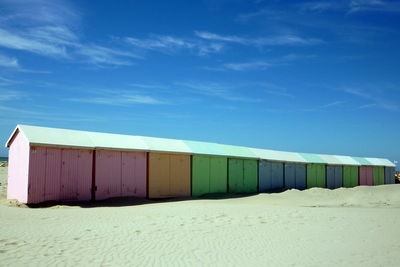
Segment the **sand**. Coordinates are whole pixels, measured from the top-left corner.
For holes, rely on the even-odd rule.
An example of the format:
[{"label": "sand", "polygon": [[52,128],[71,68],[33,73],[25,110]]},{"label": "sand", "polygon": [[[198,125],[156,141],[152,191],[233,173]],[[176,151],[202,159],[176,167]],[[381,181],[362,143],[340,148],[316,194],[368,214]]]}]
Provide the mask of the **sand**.
[{"label": "sand", "polygon": [[[119,199],[96,204],[66,205],[56,205],[38,208],[16,207],[15,203],[2,199],[0,203],[0,266],[52,265],[85,266],[142,266],[151,265],[174,266],[247,266],[257,265],[268,266],[400,266],[400,185],[385,185],[381,186],[331,190],[315,189],[302,191],[294,190],[273,194],[262,194],[232,198],[185,200],[165,202],[138,201],[134,199]],[[0,194],[4,199],[6,168],[0,168]]]}]

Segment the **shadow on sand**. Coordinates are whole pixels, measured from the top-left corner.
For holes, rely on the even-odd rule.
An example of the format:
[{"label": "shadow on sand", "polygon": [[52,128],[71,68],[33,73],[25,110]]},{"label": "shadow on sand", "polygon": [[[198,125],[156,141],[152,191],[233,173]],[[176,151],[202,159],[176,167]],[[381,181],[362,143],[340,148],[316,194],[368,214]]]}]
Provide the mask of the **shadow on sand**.
[{"label": "shadow on sand", "polygon": [[[112,198],[104,200],[90,201],[72,201],[66,202],[50,201],[37,204],[29,204],[25,206],[32,208],[49,208],[59,206],[66,206],[87,208],[110,207],[119,207],[134,206],[165,203],[179,202],[193,200],[218,200],[244,198],[256,195],[259,193],[254,193],[252,194],[210,194],[195,198],[196,197],[179,197],[171,198],[149,199],[140,198],[132,197],[120,197]],[[267,193],[279,193],[285,190],[280,190],[278,191],[270,191]]]}]

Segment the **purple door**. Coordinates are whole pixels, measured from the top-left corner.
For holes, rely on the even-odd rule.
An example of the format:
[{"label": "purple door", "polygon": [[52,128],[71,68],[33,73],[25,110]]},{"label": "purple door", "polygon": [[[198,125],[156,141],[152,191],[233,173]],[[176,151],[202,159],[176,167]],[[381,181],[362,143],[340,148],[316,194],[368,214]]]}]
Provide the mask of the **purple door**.
[{"label": "purple door", "polygon": [[373,185],[373,169],[372,167],[362,166],[359,169],[359,184],[362,185]]},{"label": "purple door", "polygon": [[97,150],[96,153],[96,171],[95,176],[97,189],[96,192],[96,200],[101,200],[109,198],[121,196],[121,171],[122,173],[121,164],[121,152],[116,151],[102,150]]},{"label": "purple door", "polygon": [[122,152],[122,183],[121,196],[129,196],[146,197],[146,152]]},{"label": "purple door", "polygon": [[45,195],[44,197],[44,201],[56,200],[60,200],[60,177],[61,173],[62,155],[62,150],[57,148],[47,148],[46,157],[46,165],[45,186],[44,191]]}]

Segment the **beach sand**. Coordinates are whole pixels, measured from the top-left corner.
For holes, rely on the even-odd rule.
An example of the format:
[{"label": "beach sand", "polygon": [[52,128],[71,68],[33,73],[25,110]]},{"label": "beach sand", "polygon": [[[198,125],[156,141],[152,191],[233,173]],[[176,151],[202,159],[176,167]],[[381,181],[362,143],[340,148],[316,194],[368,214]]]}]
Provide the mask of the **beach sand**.
[{"label": "beach sand", "polygon": [[390,185],[331,190],[316,188],[304,191],[292,190],[281,193],[224,198],[185,200],[162,202],[127,199],[112,200],[94,204],[56,205],[37,208],[17,207],[15,202],[5,200],[7,168],[0,168],[0,266],[64,265],[75,266],[142,266],[151,265],[176,266],[400,266],[400,185]]}]

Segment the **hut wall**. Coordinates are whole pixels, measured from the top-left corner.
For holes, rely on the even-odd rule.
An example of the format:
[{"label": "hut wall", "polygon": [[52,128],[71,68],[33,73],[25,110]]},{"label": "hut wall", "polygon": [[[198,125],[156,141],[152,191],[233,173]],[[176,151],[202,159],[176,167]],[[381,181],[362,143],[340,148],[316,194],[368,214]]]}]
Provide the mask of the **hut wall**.
[{"label": "hut wall", "polygon": [[273,162],[261,160],[259,162],[259,191],[262,192],[284,188],[284,174],[283,163],[279,162]]},{"label": "hut wall", "polygon": [[30,151],[29,172],[29,184],[28,203],[38,203],[46,201],[86,201],[91,199],[92,162],[92,151],[88,150],[68,149],[44,147],[31,147]]},{"label": "hut wall", "polygon": [[149,198],[160,198],[184,196],[191,196],[191,180],[190,155],[177,154],[155,153],[151,152],[149,155],[149,159],[148,190],[148,194]]},{"label": "hut wall", "polygon": [[96,193],[96,200],[101,200],[114,197],[131,196],[142,197],[146,197],[146,191],[147,187],[146,178],[146,171],[147,167],[146,162],[146,152],[126,152],[106,150],[96,150],[96,165],[95,183],[97,188]]},{"label": "hut wall", "polygon": [[30,149],[28,141],[24,135],[19,132],[14,135],[9,151],[8,174],[7,197],[9,199],[16,199],[22,203],[28,203],[28,181],[29,163]]},{"label": "hut wall", "polygon": [[318,187],[326,188],[326,170],[325,165],[319,164],[307,164],[307,188]]},{"label": "hut wall", "polygon": [[349,188],[354,187],[359,185],[359,168],[356,166],[343,166],[343,186]]},{"label": "hut wall", "polygon": [[393,184],[395,183],[395,179],[394,175],[395,169],[394,167],[385,167],[385,184]]},{"label": "hut wall", "polygon": [[334,189],[342,187],[343,183],[342,181],[343,179],[343,170],[342,166],[336,166],[330,165],[326,167],[326,182],[327,188],[332,189]]},{"label": "hut wall", "polygon": [[257,161],[255,160],[228,158],[228,191],[231,193],[252,193],[257,192],[258,178],[258,170]]},{"label": "hut wall", "polygon": [[284,176],[285,188],[288,189],[297,189],[301,190],[306,189],[306,165],[304,164],[290,163],[285,163],[284,166]]},{"label": "hut wall", "polygon": [[374,166],[373,169],[373,185],[383,185],[385,180],[385,172],[384,167],[380,166]]},{"label": "hut wall", "polygon": [[193,155],[192,158],[192,196],[200,196],[205,194],[214,193],[227,193],[227,157],[219,157],[203,156]]},{"label": "hut wall", "polygon": [[359,184],[362,185],[373,185],[373,167],[365,166],[360,166],[359,169]]}]

